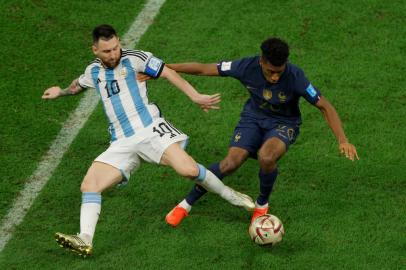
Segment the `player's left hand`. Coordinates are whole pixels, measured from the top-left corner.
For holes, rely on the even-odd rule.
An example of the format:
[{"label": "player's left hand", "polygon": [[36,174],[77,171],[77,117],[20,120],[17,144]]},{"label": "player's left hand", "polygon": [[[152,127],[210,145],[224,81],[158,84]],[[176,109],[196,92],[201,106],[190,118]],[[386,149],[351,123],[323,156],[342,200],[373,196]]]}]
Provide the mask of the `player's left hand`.
[{"label": "player's left hand", "polygon": [[152,79],[152,77],[144,73],[139,72],[138,74],[137,72],[137,80],[140,82],[148,81],[148,80]]},{"label": "player's left hand", "polygon": [[192,99],[194,103],[198,104],[203,111],[207,112],[211,109],[219,109],[220,107],[215,105],[221,102],[221,97],[219,93],[212,95],[208,95],[200,94]]},{"label": "player's left hand", "polygon": [[339,144],[339,149],[340,153],[345,155],[346,157],[347,158],[353,161],[354,161],[356,157],[356,159],[359,160],[359,158],[356,149],[354,145],[348,142],[344,142]]}]

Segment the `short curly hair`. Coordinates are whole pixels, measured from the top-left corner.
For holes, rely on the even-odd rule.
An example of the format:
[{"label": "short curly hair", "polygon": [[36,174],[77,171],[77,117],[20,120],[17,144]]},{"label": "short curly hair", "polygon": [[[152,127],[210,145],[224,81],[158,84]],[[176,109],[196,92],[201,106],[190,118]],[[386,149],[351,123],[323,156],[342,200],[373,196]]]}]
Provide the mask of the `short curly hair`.
[{"label": "short curly hair", "polygon": [[289,48],[288,44],[284,41],[278,38],[270,38],[266,40],[261,44],[262,57],[263,57],[270,63],[275,66],[281,66],[287,62],[288,61],[289,53]]}]

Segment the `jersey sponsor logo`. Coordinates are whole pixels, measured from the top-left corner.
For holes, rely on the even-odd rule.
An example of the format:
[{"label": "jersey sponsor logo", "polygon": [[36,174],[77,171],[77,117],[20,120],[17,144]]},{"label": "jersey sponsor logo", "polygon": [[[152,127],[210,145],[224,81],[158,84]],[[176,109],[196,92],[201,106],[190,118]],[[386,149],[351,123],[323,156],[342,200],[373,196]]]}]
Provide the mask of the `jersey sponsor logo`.
[{"label": "jersey sponsor logo", "polygon": [[265,100],[270,100],[272,97],[272,91],[270,90],[264,89],[263,92],[263,96]]},{"label": "jersey sponsor logo", "polygon": [[232,68],[231,67],[232,62],[222,62],[221,65],[221,71],[228,71]]},{"label": "jersey sponsor logo", "polygon": [[287,98],[286,94],[282,91],[278,93],[278,97],[281,103],[285,103]]},{"label": "jersey sponsor logo", "polygon": [[263,102],[259,107],[260,109],[267,110],[267,109],[274,112],[279,112],[281,110],[281,106],[278,104],[271,104],[267,102]]},{"label": "jersey sponsor logo", "polygon": [[317,94],[317,93],[313,86],[311,85],[313,84],[309,84],[309,85],[306,90],[306,91],[313,99]]}]

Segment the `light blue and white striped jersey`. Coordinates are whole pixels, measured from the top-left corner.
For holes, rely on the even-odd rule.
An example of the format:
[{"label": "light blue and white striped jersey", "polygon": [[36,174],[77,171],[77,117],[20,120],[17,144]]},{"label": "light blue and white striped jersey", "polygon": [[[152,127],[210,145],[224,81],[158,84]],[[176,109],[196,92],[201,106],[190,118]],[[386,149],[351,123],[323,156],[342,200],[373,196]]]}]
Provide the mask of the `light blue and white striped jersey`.
[{"label": "light blue and white striped jersey", "polygon": [[160,112],[157,106],[149,103],[147,95],[147,83],[137,81],[136,76],[138,72],[143,72],[154,78],[159,77],[163,69],[164,65],[163,61],[153,56],[151,53],[137,50],[131,50],[123,49],[119,63],[114,69],[105,67],[102,63],[100,59],[96,59],[86,68],[85,73],[79,77],[79,84],[84,88],[95,88],[100,96],[109,124],[109,129],[112,141],[122,138],[131,136],[137,133],[137,131],[150,125],[154,119],[160,116]]}]

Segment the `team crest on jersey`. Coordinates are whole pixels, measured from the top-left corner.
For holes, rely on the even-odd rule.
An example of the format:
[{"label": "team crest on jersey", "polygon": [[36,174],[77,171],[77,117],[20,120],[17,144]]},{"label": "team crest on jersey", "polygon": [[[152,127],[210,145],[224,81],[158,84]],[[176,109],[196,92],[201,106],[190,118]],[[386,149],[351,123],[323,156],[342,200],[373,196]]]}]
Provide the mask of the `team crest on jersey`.
[{"label": "team crest on jersey", "polygon": [[236,134],[234,138],[234,141],[237,142],[241,139],[241,133],[240,132]]},{"label": "team crest on jersey", "polygon": [[127,76],[127,69],[126,68],[122,68],[120,71],[120,75],[122,78],[126,78]]},{"label": "team crest on jersey", "polygon": [[270,100],[272,97],[272,91],[270,90],[264,89],[263,92],[263,96],[265,100]]},{"label": "team crest on jersey", "polygon": [[278,97],[281,103],[285,103],[287,98],[285,93],[282,91],[278,93]]}]

